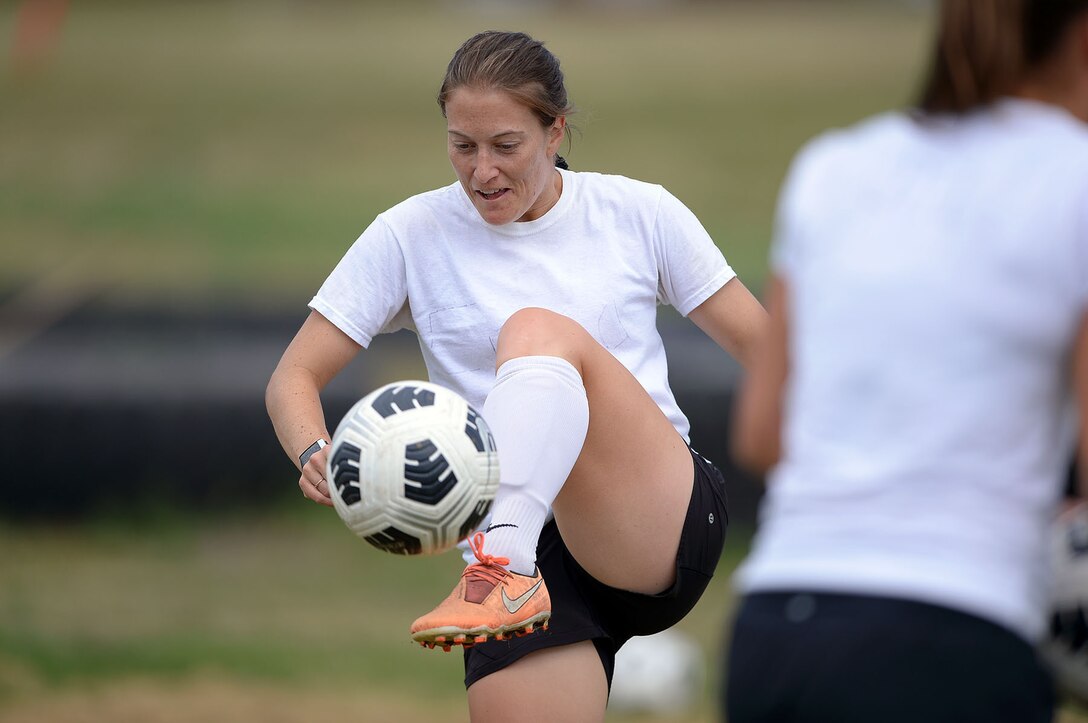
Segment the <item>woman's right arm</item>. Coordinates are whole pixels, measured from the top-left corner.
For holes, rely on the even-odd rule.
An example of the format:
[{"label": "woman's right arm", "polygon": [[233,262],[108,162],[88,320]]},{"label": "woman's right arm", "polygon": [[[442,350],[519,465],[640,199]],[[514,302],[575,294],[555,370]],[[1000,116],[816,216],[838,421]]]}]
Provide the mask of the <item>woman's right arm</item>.
[{"label": "woman's right arm", "polygon": [[779,460],[781,449],[782,405],[789,370],[788,323],[788,292],[786,284],[779,276],[773,276],[770,283],[767,305],[769,320],[755,347],[738,395],[732,428],[731,451],[738,464],[750,471],[765,475]]},{"label": "woman's right arm", "polygon": [[1079,422],[1078,453],[1080,477],[1079,481],[1079,493],[1082,498],[1088,499],[1088,312],[1082,317],[1080,328],[1075,342],[1073,358],[1073,368],[1074,384]]},{"label": "woman's right arm", "polygon": [[[359,345],[319,313],[312,311],[287,348],[271,377],[266,390],[266,407],[281,445],[298,468],[300,455],[320,438],[330,442],[319,393],[362,349]],[[327,506],[333,506],[328,491],[328,484],[324,479],[325,449],[312,455],[304,468],[300,469],[299,485],[305,497]]]}]

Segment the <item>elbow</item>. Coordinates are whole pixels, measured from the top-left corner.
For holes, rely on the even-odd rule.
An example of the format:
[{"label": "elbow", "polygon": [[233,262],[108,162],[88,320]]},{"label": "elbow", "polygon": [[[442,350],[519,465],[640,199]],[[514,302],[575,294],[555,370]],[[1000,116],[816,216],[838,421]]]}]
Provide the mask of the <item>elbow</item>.
[{"label": "elbow", "polygon": [[267,413],[271,416],[271,410],[272,412],[274,393],[272,379],[266,386],[264,397],[265,407]]},{"label": "elbow", "polygon": [[274,417],[274,412],[277,407],[277,403],[281,386],[279,378],[279,369],[277,369],[270,378],[266,386],[264,398],[266,411],[270,417]]}]

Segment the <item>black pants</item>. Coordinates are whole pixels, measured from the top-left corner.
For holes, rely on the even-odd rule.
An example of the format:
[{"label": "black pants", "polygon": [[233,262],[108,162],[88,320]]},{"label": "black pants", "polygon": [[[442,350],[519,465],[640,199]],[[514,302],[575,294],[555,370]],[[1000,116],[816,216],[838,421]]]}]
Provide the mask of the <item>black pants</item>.
[{"label": "black pants", "polygon": [[755,594],[743,599],[734,627],[722,701],[729,723],[854,723],[1044,723],[1052,720],[1054,704],[1052,684],[1028,642],[1002,627],[979,618],[942,607],[898,599],[799,592]]}]

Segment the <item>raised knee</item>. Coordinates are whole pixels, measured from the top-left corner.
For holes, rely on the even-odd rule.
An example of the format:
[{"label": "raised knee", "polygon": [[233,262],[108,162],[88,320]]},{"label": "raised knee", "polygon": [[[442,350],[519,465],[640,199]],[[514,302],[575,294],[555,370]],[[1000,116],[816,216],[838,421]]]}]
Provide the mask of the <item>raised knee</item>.
[{"label": "raised knee", "polygon": [[561,328],[574,323],[570,318],[551,310],[539,307],[527,307],[514,312],[503,325],[500,334],[544,334],[553,333]]},{"label": "raised knee", "polygon": [[513,357],[543,354],[567,357],[576,345],[576,339],[586,332],[578,323],[566,316],[547,309],[536,307],[527,307],[517,311],[508,318],[501,328],[497,344],[497,360],[499,364]]}]

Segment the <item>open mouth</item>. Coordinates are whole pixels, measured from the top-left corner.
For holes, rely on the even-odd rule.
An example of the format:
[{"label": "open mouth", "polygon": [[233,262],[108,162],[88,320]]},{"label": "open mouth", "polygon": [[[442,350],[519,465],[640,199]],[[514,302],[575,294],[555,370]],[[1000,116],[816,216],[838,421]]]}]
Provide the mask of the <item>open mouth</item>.
[{"label": "open mouth", "polygon": [[490,191],[485,191],[477,190],[476,193],[486,201],[493,201],[498,199],[505,195],[508,189],[503,188]]}]

